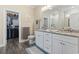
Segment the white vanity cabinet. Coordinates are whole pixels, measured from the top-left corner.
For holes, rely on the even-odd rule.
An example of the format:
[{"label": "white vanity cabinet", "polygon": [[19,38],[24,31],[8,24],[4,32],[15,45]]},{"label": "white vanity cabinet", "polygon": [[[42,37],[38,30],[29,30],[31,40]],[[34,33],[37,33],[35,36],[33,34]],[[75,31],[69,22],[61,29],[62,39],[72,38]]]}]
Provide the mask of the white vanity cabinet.
[{"label": "white vanity cabinet", "polygon": [[62,35],[63,40],[62,41],[63,49],[62,47],[63,54],[75,54],[79,53],[78,51],[79,47],[78,49],[79,44],[78,46],[79,42],[78,44],[79,38],[67,36],[64,36]]},{"label": "white vanity cabinet", "polygon": [[62,42],[62,53],[65,54],[77,54],[78,52],[78,47],[77,49],[78,46],[71,44],[64,42]]},{"label": "white vanity cabinet", "polygon": [[35,34],[36,39],[35,42],[38,47],[40,47],[40,48],[48,53],[57,54],[78,54],[79,52],[79,38],[78,37],[68,36],[64,34],[63,35],[55,33],[48,32],[42,31],[36,31]]},{"label": "white vanity cabinet", "polygon": [[61,54],[62,52],[62,45],[60,40],[56,39],[54,39],[51,46],[52,46],[52,54]]},{"label": "white vanity cabinet", "polygon": [[44,50],[49,53],[51,53],[51,35],[53,34],[44,32]]},{"label": "white vanity cabinet", "polygon": [[40,31],[36,31],[35,34],[36,40],[35,41],[36,45],[48,53],[51,53],[51,33],[44,32]]},{"label": "white vanity cabinet", "polygon": [[78,53],[78,38],[67,36],[61,35],[53,34],[52,47],[52,53],[57,54],[73,54]]},{"label": "white vanity cabinet", "polygon": [[35,31],[35,39],[36,37],[35,41],[36,45],[42,49],[44,49],[44,39],[43,41],[44,37],[44,35],[43,37],[44,33],[39,31]]},{"label": "white vanity cabinet", "polygon": [[63,47],[62,42],[60,35],[54,34],[52,36],[53,40],[52,38],[52,46],[51,44],[52,48],[52,54],[61,54],[62,52],[62,45]]}]

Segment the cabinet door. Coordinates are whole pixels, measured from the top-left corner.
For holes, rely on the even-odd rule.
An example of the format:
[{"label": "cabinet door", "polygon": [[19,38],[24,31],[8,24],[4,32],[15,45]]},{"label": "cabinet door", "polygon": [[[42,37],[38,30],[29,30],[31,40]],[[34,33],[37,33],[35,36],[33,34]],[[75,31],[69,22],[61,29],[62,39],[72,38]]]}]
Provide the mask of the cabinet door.
[{"label": "cabinet door", "polygon": [[61,41],[57,39],[53,39],[52,42],[53,40],[52,49],[52,53],[55,54],[62,54],[62,46]]},{"label": "cabinet door", "polygon": [[51,53],[51,33],[44,33],[44,50],[49,53]]},{"label": "cabinet door", "polygon": [[42,49],[44,48],[44,41],[43,36],[43,32],[37,32],[39,31],[35,32],[36,41],[35,39],[35,41],[36,45]]},{"label": "cabinet door", "polygon": [[64,46],[62,48],[63,54],[73,54],[78,53],[77,46],[75,45],[63,42],[62,45]]}]

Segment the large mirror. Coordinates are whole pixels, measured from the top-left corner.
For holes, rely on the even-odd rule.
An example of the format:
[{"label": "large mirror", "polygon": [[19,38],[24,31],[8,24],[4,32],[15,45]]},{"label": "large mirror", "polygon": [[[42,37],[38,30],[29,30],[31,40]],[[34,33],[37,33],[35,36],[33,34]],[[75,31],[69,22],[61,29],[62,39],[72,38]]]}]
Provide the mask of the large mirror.
[{"label": "large mirror", "polygon": [[79,30],[79,6],[71,6],[69,9],[65,10],[65,20],[67,20],[67,22],[66,22],[68,26],[69,27],[73,30]]},{"label": "large mirror", "polygon": [[[43,18],[44,22],[43,20],[43,26],[42,27],[53,29],[57,29],[63,27],[62,20],[64,15],[61,14],[64,14],[63,12],[60,13],[60,8],[57,6],[52,6],[52,7],[44,11],[43,11],[42,15],[43,13]],[[60,15],[62,16],[62,19],[60,21],[61,16],[60,18]]]},{"label": "large mirror", "polygon": [[[61,29],[70,27],[70,28],[75,30],[79,30],[79,6],[67,5],[58,5],[56,6],[52,6],[46,10],[42,12],[43,16],[43,23],[42,21],[43,25],[41,26],[46,28],[44,29],[49,29],[47,28],[54,29],[59,29],[60,28]],[[74,24],[74,22],[75,22],[75,23]]]}]

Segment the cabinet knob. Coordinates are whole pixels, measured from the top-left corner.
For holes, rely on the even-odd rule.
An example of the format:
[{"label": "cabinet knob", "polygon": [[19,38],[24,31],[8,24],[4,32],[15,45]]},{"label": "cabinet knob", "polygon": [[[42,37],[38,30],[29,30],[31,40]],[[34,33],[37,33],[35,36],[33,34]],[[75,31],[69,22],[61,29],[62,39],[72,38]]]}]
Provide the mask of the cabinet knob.
[{"label": "cabinet knob", "polygon": [[45,40],[48,41],[50,40]]},{"label": "cabinet knob", "polygon": [[44,48],[48,49],[50,48],[46,47]]},{"label": "cabinet knob", "polygon": [[47,49],[49,49],[48,46]]},{"label": "cabinet knob", "polygon": [[65,45],[64,43],[60,42],[60,44]]}]

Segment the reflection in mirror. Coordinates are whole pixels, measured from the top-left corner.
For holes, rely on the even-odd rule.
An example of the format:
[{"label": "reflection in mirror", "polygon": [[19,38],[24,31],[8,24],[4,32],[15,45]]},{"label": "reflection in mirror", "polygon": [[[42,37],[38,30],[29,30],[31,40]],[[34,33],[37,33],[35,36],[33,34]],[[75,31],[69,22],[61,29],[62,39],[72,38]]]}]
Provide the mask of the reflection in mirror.
[{"label": "reflection in mirror", "polygon": [[52,13],[54,14],[50,15],[50,23],[51,29],[56,29],[58,26],[59,15],[57,14]]},{"label": "reflection in mirror", "polygon": [[[41,13],[43,14],[43,19],[41,23],[44,25],[42,27],[45,27],[47,29],[47,28],[50,28],[50,29],[58,29],[59,28],[59,29],[75,29],[75,30],[78,29],[79,30],[79,22],[78,19],[79,19],[78,13],[79,14],[79,6],[74,6],[74,5],[58,5],[56,6],[56,5],[50,8],[50,9],[47,9]],[[74,15],[73,17],[72,15]],[[76,22],[76,23],[73,23]],[[76,14],[77,13],[77,15]],[[77,16],[78,16],[78,17]],[[75,27],[74,27],[75,26]]]},{"label": "reflection in mirror", "polygon": [[58,26],[58,22],[59,16],[58,11],[48,10],[44,12],[43,15],[43,21],[44,19],[43,23],[43,27],[47,29],[56,29]]},{"label": "reflection in mirror", "polygon": [[70,27],[70,30],[79,30],[79,10],[78,7],[77,9],[75,5],[74,8],[71,8],[65,11],[65,15],[67,19],[66,18],[67,22],[68,27]]},{"label": "reflection in mirror", "polygon": [[70,15],[70,26],[72,29],[73,30],[78,30],[79,32],[79,13],[75,13],[75,14]]}]

